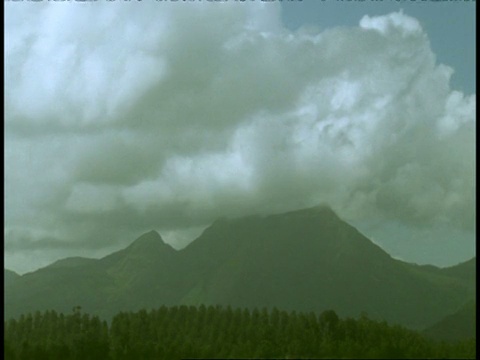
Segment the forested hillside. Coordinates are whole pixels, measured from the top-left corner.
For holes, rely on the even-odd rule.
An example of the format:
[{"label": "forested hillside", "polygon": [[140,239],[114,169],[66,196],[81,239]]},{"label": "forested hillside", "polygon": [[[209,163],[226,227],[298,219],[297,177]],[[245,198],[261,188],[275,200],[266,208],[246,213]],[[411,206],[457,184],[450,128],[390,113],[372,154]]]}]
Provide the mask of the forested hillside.
[{"label": "forested hillside", "polygon": [[96,317],[81,313],[81,309],[76,307],[70,315],[59,314],[54,311],[24,315],[17,320],[12,319],[5,323],[4,343],[6,360],[67,359],[117,360],[122,359],[158,359],[172,360],[186,358],[392,358],[475,358],[475,339],[452,343],[439,342],[427,339],[418,333],[399,326],[391,326],[385,322],[373,321],[364,314],[358,319],[346,318],[341,320],[333,310],[325,311],[318,316],[313,313],[301,313],[262,309],[235,309],[201,305],[197,306],[162,307],[157,310],[120,313],[115,316],[110,325]]}]

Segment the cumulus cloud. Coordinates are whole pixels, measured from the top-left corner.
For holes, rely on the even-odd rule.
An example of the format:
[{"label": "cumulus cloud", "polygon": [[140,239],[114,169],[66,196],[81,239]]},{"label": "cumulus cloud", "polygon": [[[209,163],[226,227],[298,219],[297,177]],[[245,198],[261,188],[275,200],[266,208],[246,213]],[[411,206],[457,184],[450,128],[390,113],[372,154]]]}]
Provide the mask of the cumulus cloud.
[{"label": "cumulus cloud", "polygon": [[66,4],[6,2],[5,103],[6,112],[5,163],[7,265],[9,253],[35,247],[43,240],[48,246],[69,249],[72,243],[85,250],[118,247],[151,228],[159,230],[167,240],[182,245],[217,217],[283,211],[328,202],[343,218],[359,224],[377,219],[396,222],[412,229],[432,229],[439,225],[473,234],[474,222],[475,96],[451,90],[449,83],[453,70],[437,62],[419,21],[401,12],[359,19],[358,27],[329,29],[322,32],[299,30],[293,33],[281,25],[279,4],[257,2],[220,4],[206,3],[106,3]]}]

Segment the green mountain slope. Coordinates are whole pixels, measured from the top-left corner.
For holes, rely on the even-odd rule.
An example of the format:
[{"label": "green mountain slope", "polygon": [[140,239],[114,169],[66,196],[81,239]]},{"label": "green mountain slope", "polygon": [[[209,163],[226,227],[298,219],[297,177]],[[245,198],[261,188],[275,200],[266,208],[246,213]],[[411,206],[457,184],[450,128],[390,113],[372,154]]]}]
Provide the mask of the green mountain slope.
[{"label": "green mountain slope", "polygon": [[[342,316],[358,316],[363,310],[372,317],[406,325],[413,328],[421,328],[423,324],[431,324],[439,319],[439,315],[455,309],[473,294],[470,287],[457,280],[440,274],[434,278],[419,271],[411,271],[411,265],[395,260],[352,227],[341,220],[329,208],[318,207],[278,215],[218,221],[190,246],[185,249],[184,258],[198,271],[192,272],[194,286],[183,301],[188,304],[227,304],[238,307],[273,306],[288,310],[311,311],[322,311],[329,308],[334,309]],[[211,259],[207,266],[203,265],[206,259]]]},{"label": "green mountain slope", "polygon": [[447,269],[412,265],[394,259],[352,227],[340,219],[330,208],[316,207],[282,214],[218,220],[205,230],[202,235],[183,250],[177,251],[164,243],[156,232],[147,233],[126,248],[99,260],[69,259],[21,277],[5,288],[5,316],[12,317],[27,311],[52,309],[69,312],[73,306],[80,305],[87,311],[107,318],[120,311],[158,307],[162,305],[219,304],[240,307],[273,307],[288,310],[321,312],[332,308],[341,316],[359,316],[363,311],[375,319],[382,319],[417,329],[423,329],[455,311],[468,300],[475,297],[475,275],[469,264]]},{"label": "green mountain slope", "polygon": [[22,313],[54,309],[58,311],[67,312],[71,311],[73,307],[79,305],[86,311],[109,318],[119,311],[155,307],[160,303],[171,304],[178,302],[178,297],[170,298],[175,284],[171,284],[172,258],[177,252],[169,246],[165,244],[158,233],[152,231],[143,235],[127,248],[107,256],[100,260],[94,259],[70,258],[59,261],[49,266],[24,275],[5,288],[5,316],[16,317]]},{"label": "green mountain slope", "polygon": [[14,281],[20,277],[21,276],[13,271],[6,269],[4,269],[4,286],[7,286],[14,282]]},{"label": "green mountain slope", "polygon": [[476,302],[472,300],[462,306],[459,310],[443,319],[437,323],[423,331],[424,335],[433,339],[439,340],[452,341],[462,340],[470,338],[476,338]]},{"label": "green mountain slope", "polygon": [[[105,289],[109,304],[112,309],[131,309],[154,308],[161,304],[173,305],[178,303],[182,291],[181,282],[177,276],[178,254],[170,245],[165,244],[157,232],[152,231],[143,235],[125,249],[108,256],[100,260],[100,268],[112,281],[109,287]],[[109,307],[109,314],[114,313]]]}]

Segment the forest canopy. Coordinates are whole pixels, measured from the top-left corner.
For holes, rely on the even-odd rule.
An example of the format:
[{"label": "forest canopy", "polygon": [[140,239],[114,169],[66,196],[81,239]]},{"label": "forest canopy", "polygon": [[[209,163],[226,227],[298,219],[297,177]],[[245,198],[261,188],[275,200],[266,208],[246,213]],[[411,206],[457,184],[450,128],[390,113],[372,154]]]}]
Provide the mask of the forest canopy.
[{"label": "forest canopy", "polygon": [[341,320],[333,310],[325,311],[319,315],[314,313],[287,312],[276,309],[247,309],[202,305],[198,306],[187,306],[161,307],[156,310],[118,313],[109,324],[95,316],[83,314],[80,307],[74,307],[72,313],[66,315],[52,311],[30,313],[5,322],[4,343],[5,359],[11,360],[30,359],[103,359],[162,359],[169,360],[191,358],[340,358],[475,358],[476,338],[452,343],[435,341],[424,337],[419,333],[400,326],[371,320],[365,313],[359,319],[347,318]]}]

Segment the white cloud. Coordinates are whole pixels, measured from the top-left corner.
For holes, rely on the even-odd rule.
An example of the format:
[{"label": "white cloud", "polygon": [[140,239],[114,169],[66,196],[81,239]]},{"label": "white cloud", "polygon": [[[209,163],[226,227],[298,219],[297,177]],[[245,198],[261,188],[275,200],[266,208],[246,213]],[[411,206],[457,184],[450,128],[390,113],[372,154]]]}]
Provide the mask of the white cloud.
[{"label": "white cloud", "polygon": [[360,21],[360,27],[364,29],[372,29],[377,31],[384,35],[389,35],[393,33],[400,33],[404,36],[417,35],[422,32],[422,28],[417,20],[411,17],[405,16],[402,11],[397,13],[393,13],[388,16],[375,17],[371,17],[366,14]]},{"label": "white cloud", "polygon": [[[254,2],[234,6],[197,2],[187,6],[91,4],[83,7],[42,5],[35,12],[31,6],[7,3],[5,62],[6,80],[6,229],[15,227],[38,228],[56,226],[55,237],[91,245],[90,236],[107,238],[105,247],[133,240],[128,237],[155,226],[168,232],[170,240],[181,239],[217,217],[288,210],[328,201],[340,215],[355,223],[375,219],[396,220],[408,227],[433,227],[437,224],[473,232],[475,95],[468,97],[449,88],[452,69],[437,63],[419,21],[401,13],[361,18],[359,27],[330,29],[320,33],[286,30],[280,22],[279,5]],[[41,210],[41,217],[23,215]]]}]

